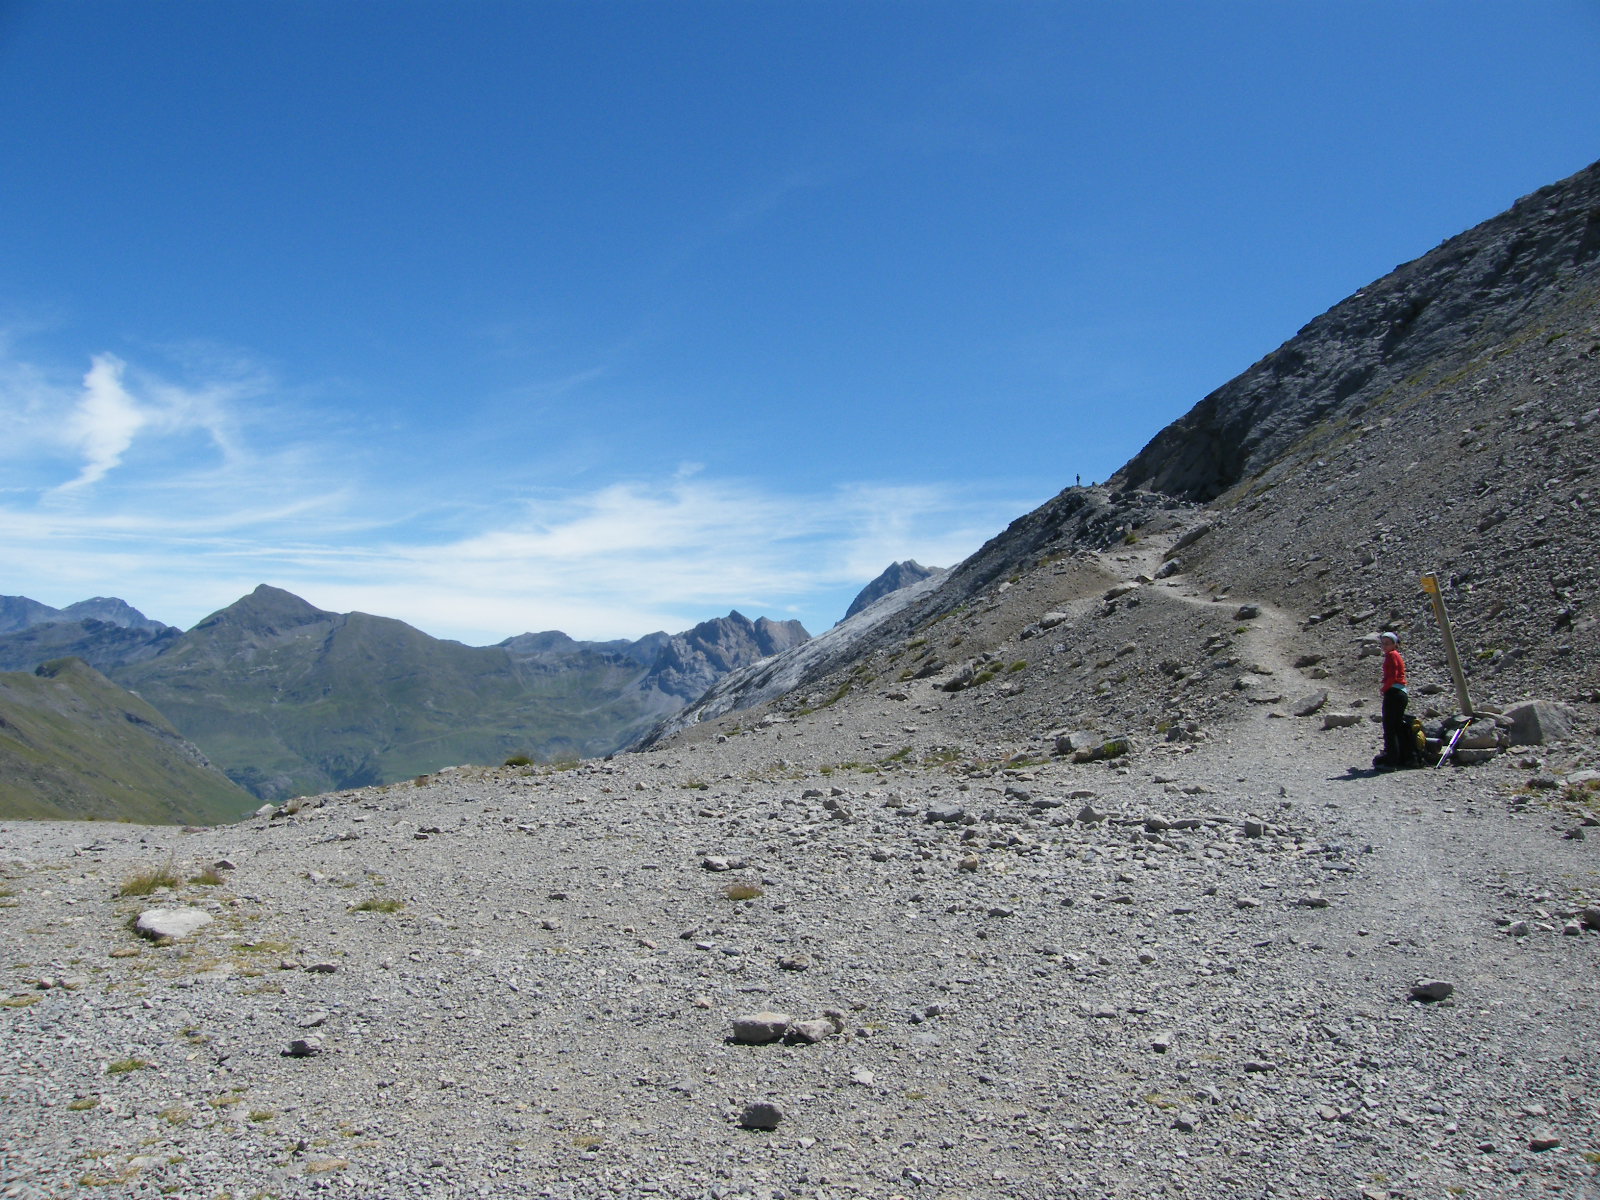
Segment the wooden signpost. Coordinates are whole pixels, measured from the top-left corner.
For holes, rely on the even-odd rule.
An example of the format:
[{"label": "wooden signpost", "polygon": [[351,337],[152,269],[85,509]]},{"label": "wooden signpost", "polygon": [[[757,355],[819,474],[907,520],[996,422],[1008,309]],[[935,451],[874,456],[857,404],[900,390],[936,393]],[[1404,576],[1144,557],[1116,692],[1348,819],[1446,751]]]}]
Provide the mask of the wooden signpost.
[{"label": "wooden signpost", "polygon": [[1472,717],[1473,710],[1448,617],[1442,598],[1440,585],[1436,575],[1426,574],[1421,577],[1421,586],[1430,598],[1441,632],[1449,666],[1455,683],[1460,711],[1463,716]]}]

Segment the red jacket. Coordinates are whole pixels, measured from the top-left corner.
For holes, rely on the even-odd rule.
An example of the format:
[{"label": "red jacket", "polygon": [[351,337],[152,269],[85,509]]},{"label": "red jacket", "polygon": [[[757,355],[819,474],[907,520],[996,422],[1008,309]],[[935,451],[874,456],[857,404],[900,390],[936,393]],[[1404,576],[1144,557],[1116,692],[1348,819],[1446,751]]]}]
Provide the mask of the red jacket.
[{"label": "red jacket", "polygon": [[1386,692],[1391,686],[1404,686],[1408,683],[1405,662],[1398,649],[1390,649],[1384,652],[1382,678],[1380,692]]}]

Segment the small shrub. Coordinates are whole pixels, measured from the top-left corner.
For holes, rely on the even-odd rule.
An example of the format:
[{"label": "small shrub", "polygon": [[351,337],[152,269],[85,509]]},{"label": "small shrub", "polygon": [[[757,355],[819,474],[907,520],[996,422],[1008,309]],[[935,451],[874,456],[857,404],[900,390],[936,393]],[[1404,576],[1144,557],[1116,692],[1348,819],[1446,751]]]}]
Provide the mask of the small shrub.
[{"label": "small shrub", "polygon": [[207,886],[217,886],[225,882],[225,878],[215,867],[207,866],[190,878],[189,882],[196,885]]},{"label": "small shrub", "polygon": [[528,754],[516,754],[507,758],[504,762],[504,767],[528,767],[534,765],[534,760]]},{"label": "small shrub", "polygon": [[1028,665],[1025,660],[1018,660],[1011,663],[1007,668],[1007,673],[1014,673],[1025,669]]},{"label": "small shrub", "polygon": [[404,907],[404,902],[396,899],[370,897],[354,905],[351,911],[360,912],[373,912],[392,913],[398,911]]},{"label": "small shrub", "polygon": [[734,901],[743,901],[752,900],[765,894],[763,890],[759,885],[753,883],[740,881],[727,884],[722,890],[724,896],[728,899]]},{"label": "small shrub", "polygon": [[147,896],[161,888],[177,888],[182,882],[170,861],[161,867],[149,868],[139,871],[125,879],[119,888],[118,895],[126,897],[133,896]]}]

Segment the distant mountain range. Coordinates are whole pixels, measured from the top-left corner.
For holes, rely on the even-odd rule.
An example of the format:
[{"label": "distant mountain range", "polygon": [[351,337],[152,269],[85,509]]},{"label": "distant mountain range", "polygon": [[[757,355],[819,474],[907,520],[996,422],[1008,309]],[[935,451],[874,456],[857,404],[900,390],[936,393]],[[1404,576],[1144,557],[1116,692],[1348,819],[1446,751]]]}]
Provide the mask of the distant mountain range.
[{"label": "distant mountain range", "polygon": [[[584,642],[555,631],[525,633],[485,648],[437,639],[396,620],[359,613],[328,613],[281,589],[264,585],[185,632],[146,617],[120,599],[100,597],[57,609],[20,596],[0,597],[0,671],[31,672],[42,663],[82,659],[98,706],[147,709],[169,723],[172,736],[188,739],[241,790],[208,791],[199,811],[238,817],[257,801],[395,781],[458,763],[498,763],[519,753],[543,760],[607,754],[623,748],[731,671],[807,641],[809,634],[798,621],[751,620],[736,611],[673,635],[658,631],[633,641]],[[50,801],[32,802],[19,793],[0,799],[0,817],[55,812]],[[93,740],[56,728],[57,767],[68,776],[74,770],[75,744]],[[141,801],[126,808],[127,815],[156,820],[156,809]]]}]

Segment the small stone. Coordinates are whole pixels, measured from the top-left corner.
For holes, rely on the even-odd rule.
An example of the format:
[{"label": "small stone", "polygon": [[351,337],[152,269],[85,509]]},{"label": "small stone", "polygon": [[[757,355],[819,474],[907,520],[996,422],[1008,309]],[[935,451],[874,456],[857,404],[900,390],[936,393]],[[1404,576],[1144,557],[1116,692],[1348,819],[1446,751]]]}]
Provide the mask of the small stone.
[{"label": "small stone", "polygon": [[1245,820],[1242,824],[1243,835],[1247,838],[1258,838],[1263,837],[1266,831],[1266,826],[1263,822],[1256,820]]},{"label": "small stone", "polygon": [[171,908],[167,909],[152,909],[139,914],[135,924],[135,930],[139,935],[151,940],[171,939],[175,941],[183,939],[213,921],[213,917],[203,910],[192,908]]},{"label": "small stone", "polygon": [[1322,726],[1324,730],[1348,727],[1358,724],[1361,719],[1360,714],[1341,712],[1323,712],[1322,717]]},{"label": "small stone", "polygon": [[1181,1132],[1193,1132],[1201,1120],[1197,1113],[1184,1111],[1175,1115],[1171,1127]]},{"label": "small stone", "polygon": [[854,1070],[850,1077],[851,1082],[859,1086],[867,1087],[872,1086],[875,1081],[874,1072],[867,1068],[862,1067]]},{"label": "small stone", "polygon": [[1152,1035],[1150,1042],[1151,1049],[1157,1053],[1165,1053],[1173,1046],[1174,1036],[1171,1031],[1163,1031]]},{"label": "small stone", "polygon": [[1300,907],[1313,908],[1326,908],[1330,906],[1330,901],[1319,893],[1313,892],[1301,897],[1297,902]]},{"label": "small stone", "polygon": [[773,1042],[782,1038],[790,1023],[790,1016],[770,1011],[762,1011],[732,1018],[733,1040],[745,1044],[760,1044]]},{"label": "small stone", "polygon": [[702,859],[701,865],[706,871],[721,872],[729,870],[732,866],[728,858],[720,856],[707,856]]},{"label": "small stone", "polygon": [[338,968],[337,964],[325,960],[305,966],[305,970],[310,973],[325,974],[337,973]]},{"label": "small stone", "polygon": [[834,1023],[825,1017],[791,1022],[788,1028],[788,1035],[794,1040],[808,1044],[813,1044],[833,1035],[837,1031]]},{"label": "small stone", "polygon": [[329,1012],[318,1010],[300,1019],[297,1023],[297,1027],[304,1029],[318,1028],[325,1024],[329,1018]]},{"label": "small stone", "polygon": [[1242,910],[1253,909],[1261,907],[1261,902],[1255,898],[1249,897],[1237,897],[1234,902],[1236,908]]},{"label": "small stone", "polygon": [[1263,1060],[1245,1060],[1242,1065],[1242,1069],[1247,1073],[1254,1074],[1270,1073],[1277,1069],[1276,1064]]},{"label": "small stone", "polygon": [[312,1035],[307,1037],[294,1039],[289,1044],[285,1052],[285,1056],[300,1058],[304,1058],[316,1056],[326,1052],[323,1040],[320,1036]]},{"label": "small stone", "polygon": [[1454,985],[1445,981],[1433,979],[1420,979],[1411,986],[1410,999],[1426,1002],[1435,1002],[1445,1000],[1453,994]]},{"label": "small stone", "polygon": [[760,1130],[775,1130],[785,1117],[785,1113],[776,1103],[769,1101],[758,1101],[746,1105],[739,1119],[740,1126],[747,1129]]},{"label": "small stone", "polygon": [[964,872],[975,872],[979,869],[980,861],[979,857],[975,854],[970,854],[962,856],[958,861],[956,865],[958,870]]},{"label": "small stone", "polygon": [[1290,706],[1290,711],[1295,717],[1302,718],[1310,717],[1320,710],[1327,702],[1329,694],[1325,691],[1319,691],[1293,701]]},{"label": "small stone", "polygon": [[812,958],[807,955],[802,954],[798,955],[779,957],[778,964],[781,970],[800,971],[808,970],[813,964]]},{"label": "small stone", "polygon": [[1555,1149],[1561,1146],[1561,1139],[1553,1134],[1543,1134],[1530,1138],[1528,1145],[1531,1151],[1538,1152],[1544,1152]]}]

